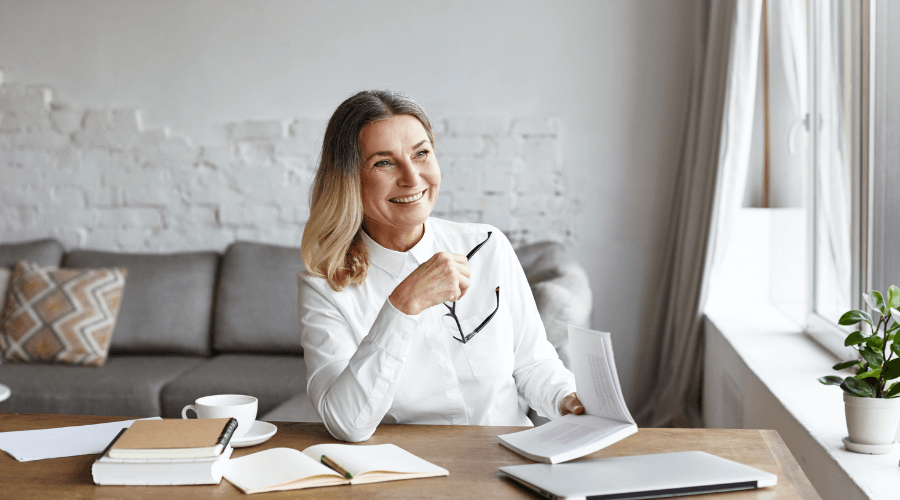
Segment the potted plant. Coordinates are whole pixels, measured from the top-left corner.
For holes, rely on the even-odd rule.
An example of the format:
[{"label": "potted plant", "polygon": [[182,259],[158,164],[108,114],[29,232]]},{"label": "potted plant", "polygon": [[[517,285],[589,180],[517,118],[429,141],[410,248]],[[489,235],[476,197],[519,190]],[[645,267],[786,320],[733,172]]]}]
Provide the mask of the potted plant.
[{"label": "potted plant", "polygon": [[866,304],[876,313],[877,322],[863,310],[851,310],[841,316],[838,323],[845,326],[860,325],[860,330],[851,332],[846,338],[844,344],[857,350],[860,358],[843,362],[832,366],[836,370],[855,369],[855,374],[845,377],[830,375],[817,379],[824,385],[839,385],[844,392],[845,410],[849,436],[843,441],[849,450],[866,453],[887,453],[894,442],[900,420],[900,381],[890,382],[900,376],[900,345],[893,342],[900,327],[900,288],[892,285],[889,289],[886,300],[879,291],[862,294]]}]

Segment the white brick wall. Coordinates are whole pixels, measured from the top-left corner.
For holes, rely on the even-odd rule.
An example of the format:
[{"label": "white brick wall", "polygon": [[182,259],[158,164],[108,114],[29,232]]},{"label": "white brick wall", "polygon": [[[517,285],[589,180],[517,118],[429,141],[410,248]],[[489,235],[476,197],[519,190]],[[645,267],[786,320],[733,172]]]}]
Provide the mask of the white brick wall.
[{"label": "white brick wall", "polygon": [[[139,109],[79,109],[54,99],[54,92],[46,86],[3,84],[0,78],[0,243],[54,236],[69,247],[138,252],[160,252],[190,250],[221,250],[237,239],[298,246],[308,214],[308,193],[325,126],[324,121],[311,119],[253,120],[225,124],[225,144],[197,144],[166,129],[145,129]],[[453,220],[490,223],[504,230],[516,244],[549,239],[571,244],[570,219],[578,201],[570,199],[561,172],[560,124],[552,117],[453,116],[432,118],[443,177],[442,191],[433,214]]]}]

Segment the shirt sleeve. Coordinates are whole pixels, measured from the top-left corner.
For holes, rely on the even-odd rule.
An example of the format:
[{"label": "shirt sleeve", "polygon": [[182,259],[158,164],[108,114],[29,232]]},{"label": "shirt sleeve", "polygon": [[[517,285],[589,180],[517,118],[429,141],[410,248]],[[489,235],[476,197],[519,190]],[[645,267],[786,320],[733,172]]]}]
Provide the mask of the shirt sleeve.
[{"label": "shirt sleeve", "polygon": [[539,415],[552,419],[560,418],[559,403],[567,395],[575,391],[574,375],[563,364],[552,345],[547,339],[546,332],[524,272],[512,246],[503,234],[500,259],[506,267],[510,293],[509,307],[513,325],[515,362],[513,374],[518,389],[530,407],[536,410]]},{"label": "shirt sleeve", "polygon": [[419,317],[406,315],[398,310],[386,299],[368,333],[360,341],[355,331],[334,302],[298,275],[298,309],[302,343],[307,371],[307,391],[311,402],[331,434],[338,439],[351,442],[360,442],[369,439],[391,406],[404,361],[411,344],[410,340],[419,322]]}]

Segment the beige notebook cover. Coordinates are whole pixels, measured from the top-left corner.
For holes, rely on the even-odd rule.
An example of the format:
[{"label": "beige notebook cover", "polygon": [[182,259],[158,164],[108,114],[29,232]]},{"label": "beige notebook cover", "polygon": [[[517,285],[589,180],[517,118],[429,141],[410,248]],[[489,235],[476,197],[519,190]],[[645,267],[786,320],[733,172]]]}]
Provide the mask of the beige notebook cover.
[{"label": "beige notebook cover", "polygon": [[226,432],[232,419],[228,418],[216,419],[183,419],[139,420],[126,430],[110,448],[109,455],[114,458],[149,458],[163,455],[188,457],[191,456],[210,456],[220,454],[230,438],[231,433]]}]

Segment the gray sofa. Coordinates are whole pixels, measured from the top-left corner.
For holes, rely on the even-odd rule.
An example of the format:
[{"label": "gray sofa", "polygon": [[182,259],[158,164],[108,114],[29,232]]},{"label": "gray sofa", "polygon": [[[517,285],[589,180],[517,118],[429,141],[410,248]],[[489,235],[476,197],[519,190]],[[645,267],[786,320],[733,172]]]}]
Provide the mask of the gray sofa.
[{"label": "gray sofa", "polygon": [[[129,272],[107,362],[102,368],[43,364],[0,364],[0,383],[11,387],[12,397],[0,404],[0,412],[12,412],[179,417],[182,407],[205,395],[229,393],[248,394],[258,397],[261,420],[320,421],[306,394],[306,371],[300,343],[295,274],[302,268],[299,249],[247,242],[232,243],[224,253],[194,252],[164,254],[134,254],[80,250],[67,251],[57,240],[48,239],[0,245],[0,267],[11,268],[21,259],[47,266],[87,268],[104,267],[126,267]],[[565,254],[560,244],[539,242],[516,250],[533,290],[549,336],[567,364],[568,354],[565,338],[565,323],[587,325],[591,304],[591,292],[584,269]]]}]

